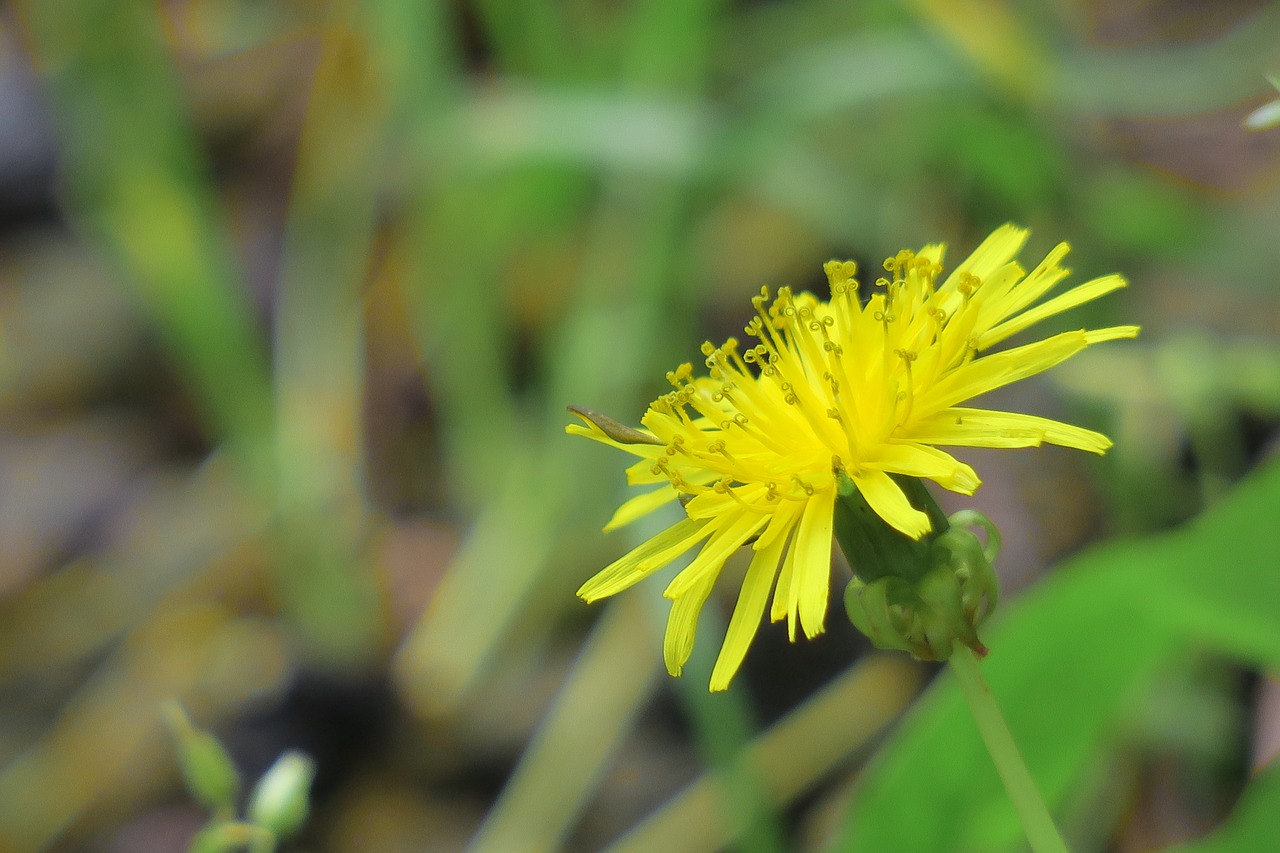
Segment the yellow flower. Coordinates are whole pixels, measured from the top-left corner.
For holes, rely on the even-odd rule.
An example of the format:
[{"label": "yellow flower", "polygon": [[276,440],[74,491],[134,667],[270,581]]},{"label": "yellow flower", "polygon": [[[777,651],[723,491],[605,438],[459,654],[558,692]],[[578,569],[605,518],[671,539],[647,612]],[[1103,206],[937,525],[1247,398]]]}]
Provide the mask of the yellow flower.
[{"label": "yellow flower", "polygon": [[1028,233],[1009,224],[996,230],[945,279],[941,277],[944,245],[932,244],[915,253],[906,249],[883,263],[890,277],[878,279],[862,303],[853,262],[827,262],[831,302],[782,287],[770,304],[768,288],[752,300],[758,314],[745,328],[759,343],[743,350],[734,338],[719,347],[703,344],[709,376],[695,376],[689,363],[667,375],[675,390],[653,401],[636,431],[586,409],[571,409],[585,421],[566,429],[641,457],[626,473],[630,485],[661,484],[621,505],[605,530],[626,524],[678,498],[688,516],[605,568],[582,586],[577,595],[590,602],[618,593],[702,543],[697,556],[671,582],[663,595],[672,600],[663,653],[670,674],[679,675],[692,650],[698,616],[728,556],[750,541],[753,552],[711,681],[711,690],[726,689],[752,642],[772,590],[771,620],[786,619],[793,642],[799,628],[810,639],[823,631],[829,590],[834,507],[840,475],[850,478],[870,507],[892,527],[916,540],[930,532],[930,518],[911,504],[890,474],[926,478],[955,493],[972,494],[981,483],[973,469],[936,446],[1027,447],[1047,442],[1102,454],[1112,443],[1099,433],[1040,417],[961,406],[968,399],[1046,370],[1094,343],[1137,336],[1137,326],[1071,331],[989,355],[981,353],[1039,321],[1127,285],[1120,275],[1103,276],[1040,302],[1070,272],[1058,265],[1070,247],[1062,242],[1029,274],[1014,260]]}]

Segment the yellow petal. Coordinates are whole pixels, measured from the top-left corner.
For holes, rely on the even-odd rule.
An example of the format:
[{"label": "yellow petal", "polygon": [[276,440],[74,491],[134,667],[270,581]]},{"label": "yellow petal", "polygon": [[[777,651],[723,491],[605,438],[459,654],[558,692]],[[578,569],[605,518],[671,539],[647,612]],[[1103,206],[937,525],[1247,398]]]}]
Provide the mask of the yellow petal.
[{"label": "yellow petal", "polygon": [[713,587],[716,577],[715,573],[707,573],[704,577],[673,601],[664,638],[664,659],[668,672],[673,676],[679,676],[692,651],[695,638],[698,618],[701,609]]},{"label": "yellow petal", "polygon": [[965,494],[973,494],[982,482],[973,469],[945,452],[924,444],[933,443],[919,437],[913,425],[907,432],[914,443],[897,443],[881,445],[875,448],[866,465],[890,473],[896,473],[914,477],[931,479],[949,490]]},{"label": "yellow petal", "polygon": [[779,502],[775,510],[768,526],[753,545],[753,549],[760,550],[769,547],[778,539],[785,539],[798,520],[806,504],[799,501],[784,500]]},{"label": "yellow petal", "polygon": [[807,638],[812,638],[823,632],[830,584],[833,517],[836,490],[832,488],[818,493],[810,500],[800,523],[793,548],[798,549],[792,591],[798,601],[799,620]]},{"label": "yellow petal", "polygon": [[589,603],[624,590],[666,564],[712,533],[716,526],[715,522],[696,521],[685,519],[642,544],[592,577],[578,590],[577,595]]},{"label": "yellow petal", "polygon": [[931,530],[931,522],[926,514],[912,506],[899,486],[883,471],[866,470],[853,476],[853,480],[870,507],[891,526],[914,539],[918,539]]},{"label": "yellow petal", "polygon": [[706,575],[716,576],[728,557],[766,524],[770,517],[739,507],[736,513],[719,515],[720,526],[689,565],[674,578],[663,593],[665,597],[674,599],[683,595]]},{"label": "yellow petal", "polygon": [[979,340],[979,349],[983,350],[1045,319],[1127,286],[1127,281],[1119,275],[1110,275],[1087,282],[1000,324],[982,334]]},{"label": "yellow petal", "polygon": [[1112,446],[1112,442],[1101,433],[1053,420],[1024,414],[956,407],[918,422],[911,427],[912,438],[923,443],[958,446],[1009,448],[1033,447],[1045,442],[1101,454]]},{"label": "yellow petal", "polygon": [[[796,543],[798,536],[793,536],[786,551],[775,588],[770,613],[770,622],[776,622],[789,616],[792,597],[791,589],[795,581],[795,569],[798,550]],[[795,624],[793,619],[789,624],[790,639],[794,641],[794,632]],[[807,507],[808,500],[801,505]]]},{"label": "yellow petal", "polygon": [[774,536],[766,547],[756,551],[746,574],[728,627],[723,645],[714,667],[710,682],[710,689],[715,692],[727,689],[743,660],[756,634],[778,570],[786,540],[785,536]]},{"label": "yellow petal", "polygon": [[607,532],[626,525],[643,516],[676,499],[680,494],[668,484],[656,490],[633,497],[620,505],[610,520],[603,529]]},{"label": "yellow petal", "polygon": [[985,281],[1000,268],[1013,259],[1027,239],[1029,231],[1007,222],[994,231],[963,261],[954,270],[942,287],[949,290],[957,286],[961,275],[966,272]]},{"label": "yellow petal", "polygon": [[916,396],[916,411],[922,415],[928,415],[990,391],[1044,371],[1084,349],[1090,342],[1083,330],[1062,333],[1044,340],[973,360],[942,379],[937,384]]},{"label": "yellow petal", "polygon": [[733,487],[733,494],[714,490],[708,490],[688,501],[685,507],[686,512],[690,518],[708,518],[730,513],[735,514],[743,509],[743,503],[758,508],[758,514],[766,518],[772,514],[770,509],[773,504],[768,503],[766,499],[768,486],[761,483],[754,483],[743,486]]},{"label": "yellow petal", "polygon": [[643,458],[627,467],[626,472],[627,485],[648,485],[661,482],[670,483],[669,477],[659,469],[655,471],[652,459]]},{"label": "yellow petal", "polygon": [[916,255],[937,264],[942,264],[945,258],[946,244],[942,243],[935,243],[924,246]]},{"label": "yellow petal", "polygon": [[[1058,264],[1071,248],[1066,242],[1059,244],[1043,259],[1039,265],[1019,281],[1010,283],[1008,290],[997,300],[987,304],[985,318],[988,324],[998,323],[1033,304],[1069,274],[1069,270],[1062,267]],[[985,327],[977,330],[984,333]]]},{"label": "yellow petal", "polygon": [[1134,325],[1124,325],[1086,331],[1085,336],[1089,345],[1115,340],[1136,338],[1140,332],[1140,326]]}]

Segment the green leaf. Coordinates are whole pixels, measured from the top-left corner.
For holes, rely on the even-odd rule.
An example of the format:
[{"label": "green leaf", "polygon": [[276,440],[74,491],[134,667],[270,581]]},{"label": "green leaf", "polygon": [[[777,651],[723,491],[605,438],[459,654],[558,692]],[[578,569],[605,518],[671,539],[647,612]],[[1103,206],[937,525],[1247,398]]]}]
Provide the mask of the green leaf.
[{"label": "green leaf", "polygon": [[227,816],[233,813],[240,786],[239,775],[231,759],[219,741],[211,734],[194,726],[183,708],[176,702],[168,702],[163,709],[164,716],[176,743],[180,767],[187,786],[193,797],[203,806],[216,814]]}]

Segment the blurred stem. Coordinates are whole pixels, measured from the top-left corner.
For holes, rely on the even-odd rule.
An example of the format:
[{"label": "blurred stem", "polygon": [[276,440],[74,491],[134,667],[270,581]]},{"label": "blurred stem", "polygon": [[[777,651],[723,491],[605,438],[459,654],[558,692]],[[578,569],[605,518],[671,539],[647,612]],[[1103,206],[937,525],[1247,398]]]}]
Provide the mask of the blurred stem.
[{"label": "blurred stem", "polygon": [[977,658],[969,648],[958,645],[949,660],[999,775],[1013,803],[1034,853],[1067,853],[1067,847],[1058,831],[983,675]]},{"label": "blurred stem", "polygon": [[249,853],[275,853],[277,846],[277,839],[274,833],[266,829],[247,822],[228,820],[215,820],[209,824],[194,837],[189,848],[189,853],[229,853],[236,850],[243,850]]},{"label": "blurred stem", "polygon": [[567,837],[610,762],[632,730],[646,698],[651,696],[659,670],[648,643],[636,641],[650,632],[650,620],[640,596],[627,596],[611,604],[589,637],[570,674],[534,735],[502,792],[467,848],[468,853],[500,853],[505,850],[547,853],[565,848]]},{"label": "blurred stem", "polygon": [[[755,770],[771,806],[776,810],[798,798],[860,750],[865,749],[874,736],[901,714],[919,691],[923,671],[901,654],[873,654],[860,660],[746,746],[739,761]],[[735,838],[730,821],[707,819],[723,808],[723,784],[716,771],[709,771],[674,798],[635,826],[607,848],[607,853],[647,853],[658,849],[705,853],[732,848]],[[707,697],[704,680],[695,685]]]},{"label": "blurred stem", "polygon": [[50,90],[58,126],[69,219],[102,245],[119,270],[120,278],[145,308],[190,392],[212,437],[229,445],[249,480],[264,493],[270,486],[270,380],[264,349],[255,329],[203,159],[184,112],[176,74],[168,56],[154,4],[133,0],[105,3],[82,0],[52,3],[28,1],[15,6],[33,52],[33,60]]},{"label": "blurred stem", "polygon": [[[757,725],[746,697],[739,688],[712,694],[707,688],[717,650],[705,643],[696,645],[685,676],[676,680],[684,708],[692,725],[698,747],[717,782],[720,808],[734,841],[733,849],[748,853],[777,853],[787,848],[783,825],[775,803],[769,795],[766,778],[769,768],[752,761],[748,749],[756,734]],[[706,634],[723,635],[725,624],[706,624],[717,619],[715,614],[704,613],[701,620]],[[651,598],[652,605],[665,617],[667,599]],[[659,623],[655,635],[662,631]]]},{"label": "blurred stem", "polygon": [[384,146],[388,95],[372,49],[349,0],[334,0],[326,26],[322,54],[303,131],[289,215],[276,314],[276,453],[279,508],[285,557],[279,561],[278,582],[289,613],[315,651],[327,662],[350,662],[372,652],[378,636],[377,596],[368,572],[360,569],[363,531],[367,522],[364,506],[362,400],[364,371],[363,292],[372,241],[380,156]]}]

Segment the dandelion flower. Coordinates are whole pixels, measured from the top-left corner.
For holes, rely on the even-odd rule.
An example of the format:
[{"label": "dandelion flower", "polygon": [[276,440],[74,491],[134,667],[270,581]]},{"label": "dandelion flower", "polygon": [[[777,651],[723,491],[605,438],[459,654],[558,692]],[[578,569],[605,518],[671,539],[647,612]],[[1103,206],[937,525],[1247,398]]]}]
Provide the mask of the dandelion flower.
[{"label": "dandelion flower", "polygon": [[708,375],[697,375],[688,363],[667,375],[675,389],[652,402],[636,430],[586,409],[571,408],[583,421],[566,429],[640,457],[626,472],[631,486],[658,486],[623,503],[605,529],[621,527],[679,498],[687,517],[606,567],[583,585],[577,595],[590,602],[619,593],[696,547],[700,550],[663,592],[672,602],[663,655],[670,674],[679,675],[693,648],[697,618],[730,554],[749,542],[753,552],[709,687],[725,690],[748,651],[767,606],[772,621],[786,620],[790,638],[822,634],[828,601],[835,502],[839,483],[852,481],[869,507],[889,526],[916,540],[931,532],[930,517],[912,505],[892,475],[928,479],[951,491],[971,495],[981,483],[975,471],[939,446],[1016,448],[1051,443],[1101,454],[1112,442],[1096,432],[1045,418],[964,406],[969,399],[1049,369],[1094,343],[1137,336],[1137,326],[1071,331],[988,355],[986,351],[1040,321],[1125,286],[1118,274],[1098,278],[1041,301],[1070,272],[1059,265],[1070,247],[1060,243],[1029,274],[1015,260],[1028,231],[1005,224],[944,278],[940,243],[902,252],[884,262],[886,272],[861,299],[853,262],[827,262],[831,301],[781,287],[771,301],[767,287],[752,300],[757,314],[744,329],[758,343],[744,347],[735,339],[703,346]]}]

